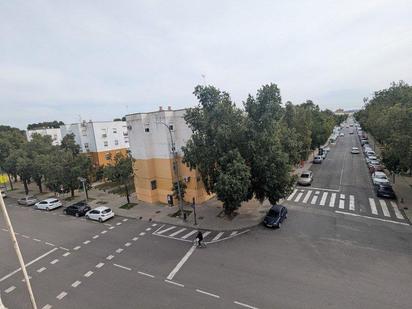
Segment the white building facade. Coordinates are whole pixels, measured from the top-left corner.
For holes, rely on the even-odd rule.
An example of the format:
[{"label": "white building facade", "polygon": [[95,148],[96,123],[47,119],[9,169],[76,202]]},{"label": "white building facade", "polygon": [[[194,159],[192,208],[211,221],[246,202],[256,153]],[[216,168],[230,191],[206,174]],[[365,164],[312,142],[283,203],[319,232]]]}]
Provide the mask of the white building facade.
[{"label": "white building facade", "polygon": [[28,141],[31,141],[32,139],[33,134],[38,134],[42,136],[51,136],[53,145],[57,145],[56,146],[61,144],[62,138],[61,129],[59,128],[41,128],[43,129],[27,130],[26,132],[26,136]]}]

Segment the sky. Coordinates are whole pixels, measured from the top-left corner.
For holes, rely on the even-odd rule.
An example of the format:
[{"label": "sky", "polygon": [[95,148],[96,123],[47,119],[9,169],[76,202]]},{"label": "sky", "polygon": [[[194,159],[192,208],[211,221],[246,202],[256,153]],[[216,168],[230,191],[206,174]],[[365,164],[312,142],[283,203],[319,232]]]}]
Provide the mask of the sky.
[{"label": "sky", "polygon": [[283,102],[289,101],[298,104],[310,99],[325,110],[362,108],[364,97],[371,97],[374,91],[389,87],[391,82],[402,80],[412,84],[412,0],[321,1],[315,0],[264,1],[186,0],[143,1],[31,0],[0,0],[0,124],[9,125],[24,129],[30,123],[57,120],[72,123],[81,120],[111,120],[126,114],[158,110],[160,106],[176,109],[195,106],[197,102],[193,94],[194,87],[199,84],[213,85],[228,92],[237,105],[241,107],[248,94],[254,94],[264,84],[275,83],[279,86]]}]

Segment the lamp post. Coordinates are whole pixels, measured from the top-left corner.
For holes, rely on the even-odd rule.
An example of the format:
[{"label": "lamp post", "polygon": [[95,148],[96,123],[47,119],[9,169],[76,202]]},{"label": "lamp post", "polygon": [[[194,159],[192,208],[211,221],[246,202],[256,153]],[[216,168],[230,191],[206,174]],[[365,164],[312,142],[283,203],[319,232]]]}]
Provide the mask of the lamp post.
[{"label": "lamp post", "polygon": [[85,192],[86,199],[85,199],[87,203],[88,199],[88,195],[86,190],[86,186],[85,185],[86,179],[82,177],[77,178],[82,182],[84,192]]},{"label": "lamp post", "polygon": [[171,147],[173,158],[173,169],[175,173],[177,180],[177,185],[179,200],[179,204],[180,214],[181,218],[184,218],[183,213],[183,204],[181,188],[180,184],[179,173],[177,158],[177,155],[174,141],[172,133],[170,126],[165,123],[161,121],[158,122],[160,123],[167,127],[170,136],[171,142]]}]

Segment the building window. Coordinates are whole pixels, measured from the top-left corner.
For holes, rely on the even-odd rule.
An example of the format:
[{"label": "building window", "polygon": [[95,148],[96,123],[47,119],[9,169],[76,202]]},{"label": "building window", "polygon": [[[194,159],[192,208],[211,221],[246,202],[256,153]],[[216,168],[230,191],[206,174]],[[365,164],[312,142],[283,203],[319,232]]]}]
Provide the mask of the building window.
[{"label": "building window", "polygon": [[114,141],[115,145],[118,145],[119,144],[118,140],[116,140]]},{"label": "building window", "polygon": [[85,143],[84,146],[87,150],[89,146],[89,144],[87,143]]},{"label": "building window", "polygon": [[150,131],[149,127],[145,127],[145,131],[146,133],[150,132]]},{"label": "building window", "polygon": [[152,180],[151,183],[151,190],[156,190],[157,188],[157,181],[156,180]]},{"label": "building window", "polygon": [[117,128],[113,128],[113,133],[117,134],[115,133],[117,133]]},{"label": "building window", "polygon": [[169,130],[172,131],[174,130],[174,128],[173,124],[170,124],[169,126]]},{"label": "building window", "polygon": [[107,160],[111,160],[111,154],[109,153],[105,153],[105,159]]},{"label": "building window", "polygon": [[106,141],[104,141],[104,146],[107,147],[108,146],[108,142]]},{"label": "building window", "polygon": [[82,130],[82,134],[83,136],[87,136],[87,131],[86,130]]}]

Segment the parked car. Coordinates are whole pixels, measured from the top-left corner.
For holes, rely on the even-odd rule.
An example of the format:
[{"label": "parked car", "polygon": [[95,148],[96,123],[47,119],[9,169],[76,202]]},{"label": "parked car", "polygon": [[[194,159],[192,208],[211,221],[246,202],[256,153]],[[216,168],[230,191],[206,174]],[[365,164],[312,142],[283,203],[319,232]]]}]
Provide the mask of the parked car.
[{"label": "parked car", "polygon": [[388,183],[383,183],[381,184],[375,185],[375,191],[378,197],[384,197],[394,199],[396,198],[396,196],[393,190],[391,185]]},{"label": "parked car", "polygon": [[91,208],[87,203],[83,202],[79,202],[66,207],[63,211],[63,213],[68,215],[72,215],[77,217],[84,216],[87,212],[91,210]]},{"label": "parked car", "polygon": [[47,199],[46,199],[36,203],[34,206],[35,209],[44,210],[50,211],[50,210],[58,208],[62,206],[62,205],[61,201],[55,198],[49,198]]},{"label": "parked car", "polygon": [[359,154],[360,152],[358,147],[352,147],[351,152],[353,154]]},{"label": "parked car", "polygon": [[0,193],[3,198],[6,198],[7,196],[7,195],[6,191],[0,190]]},{"label": "parked car", "polygon": [[323,156],[315,156],[313,160],[313,161],[314,164],[318,164],[322,163],[323,158],[321,157]]},{"label": "parked car", "polygon": [[354,134],[354,131],[350,131],[349,134],[352,134],[350,135]]},{"label": "parked car", "polygon": [[344,133],[342,131],[339,135],[340,137],[344,137]]},{"label": "parked car", "polygon": [[384,171],[384,167],[380,164],[374,165],[376,164],[369,164],[369,170],[371,174],[377,171],[381,171],[382,172]]},{"label": "parked car", "polygon": [[18,204],[26,206],[30,206],[35,205],[38,201],[36,197],[32,196],[28,196],[21,198],[17,200]]},{"label": "parked car", "polygon": [[263,221],[263,223],[266,227],[275,228],[280,228],[282,223],[287,217],[287,209],[285,206],[279,205],[273,205],[268,212],[265,217]]},{"label": "parked car", "polygon": [[97,207],[89,211],[85,214],[86,219],[96,220],[97,221],[102,222],[114,217],[114,215],[113,211],[109,208],[104,206],[99,206],[101,207]]},{"label": "parked car", "polygon": [[310,185],[312,183],[313,179],[313,175],[312,171],[303,171],[298,179],[298,184],[303,185]]},{"label": "parked car", "polygon": [[372,161],[377,161],[378,159],[376,156],[372,155],[368,156],[366,158],[367,165],[368,164]]},{"label": "parked car", "polygon": [[365,155],[369,157],[370,156],[376,156],[375,152],[369,148],[366,148],[365,151]]},{"label": "parked car", "polygon": [[385,173],[383,172],[377,171],[372,174],[372,180],[374,185],[383,184],[383,183],[388,184],[389,184],[389,181]]}]

